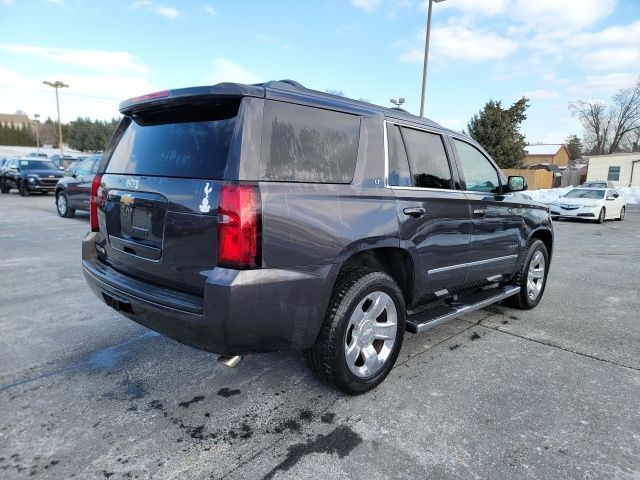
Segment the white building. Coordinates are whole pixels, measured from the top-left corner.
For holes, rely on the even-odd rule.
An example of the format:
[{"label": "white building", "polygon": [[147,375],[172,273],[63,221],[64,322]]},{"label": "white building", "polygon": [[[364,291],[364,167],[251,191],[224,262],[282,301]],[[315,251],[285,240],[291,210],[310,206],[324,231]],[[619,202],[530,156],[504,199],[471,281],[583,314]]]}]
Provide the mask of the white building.
[{"label": "white building", "polygon": [[605,155],[592,156],[582,157],[587,160],[589,165],[587,175],[587,181],[592,180],[611,180],[616,187],[640,186],[640,152],[634,153],[620,153]]}]

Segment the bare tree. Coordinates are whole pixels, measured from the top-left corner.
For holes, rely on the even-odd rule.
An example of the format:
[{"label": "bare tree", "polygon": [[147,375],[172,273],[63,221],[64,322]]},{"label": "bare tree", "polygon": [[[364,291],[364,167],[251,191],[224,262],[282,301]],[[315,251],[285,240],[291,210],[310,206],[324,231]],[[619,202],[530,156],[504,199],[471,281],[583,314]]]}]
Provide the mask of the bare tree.
[{"label": "bare tree", "polygon": [[585,131],[584,137],[585,145],[593,154],[605,154],[619,151],[627,146],[629,138],[640,129],[640,76],[633,87],[620,90],[613,98],[610,106],[596,100],[586,101],[580,100],[569,103],[569,110],[582,124]]}]

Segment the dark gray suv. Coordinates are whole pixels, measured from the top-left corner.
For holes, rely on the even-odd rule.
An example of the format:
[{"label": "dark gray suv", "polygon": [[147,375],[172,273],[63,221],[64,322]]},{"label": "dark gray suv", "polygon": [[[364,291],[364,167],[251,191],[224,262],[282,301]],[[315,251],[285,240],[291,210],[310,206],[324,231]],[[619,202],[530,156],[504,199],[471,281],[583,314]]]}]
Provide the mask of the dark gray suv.
[{"label": "dark gray suv", "polygon": [[370,390],[386,377],[398,356],[405,330],[417,333],[463,314],[503,300],[519,308],[534,308],[543,295],[554,240],[548,208],[516,192],[527,189],[523,177],[504,177],[489,155],[470,138],[408,113],[309,90],[290,80],[254,85],[225,84],[160,92],[124,101],[120,107],[123,118],[101,162],[91,188],[91,231],[83,240],[82,261],[86,279],[98,297],[130,319],[188,345],[227,356],[287,349],[302,349],[313,373],[326,383],[351,394]]}]

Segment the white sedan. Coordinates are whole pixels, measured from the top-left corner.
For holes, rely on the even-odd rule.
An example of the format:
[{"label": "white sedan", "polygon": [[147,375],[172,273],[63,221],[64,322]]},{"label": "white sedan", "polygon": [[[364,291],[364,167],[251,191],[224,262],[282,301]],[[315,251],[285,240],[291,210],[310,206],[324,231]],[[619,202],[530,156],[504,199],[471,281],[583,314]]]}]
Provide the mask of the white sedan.
[{"label": "white sedan", "polygon": [[615,189],[589,188],[577,188],[570,191],[555,202],[550,205],[550,212],[552,219],[563,218],[579,218],[587,220],[594,220],[601,223],[609,219],[623,220],[625,213],[626,203],[624,199]]}]

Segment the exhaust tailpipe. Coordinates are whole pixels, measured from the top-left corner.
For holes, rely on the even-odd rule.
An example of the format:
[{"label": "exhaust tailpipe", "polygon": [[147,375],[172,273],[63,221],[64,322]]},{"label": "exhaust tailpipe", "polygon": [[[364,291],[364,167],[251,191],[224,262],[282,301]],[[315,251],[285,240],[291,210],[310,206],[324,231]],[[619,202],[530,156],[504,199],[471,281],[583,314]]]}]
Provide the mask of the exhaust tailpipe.
[{"label": "exhaust tailpipe", "polygon": [[243,359],[244,358],[240,355],[230,356],[222,355],[218,357],[217,361],[229,368],[234,368],[240,364]]}]

